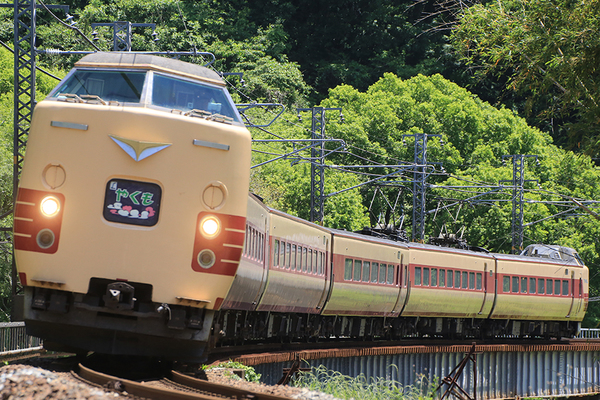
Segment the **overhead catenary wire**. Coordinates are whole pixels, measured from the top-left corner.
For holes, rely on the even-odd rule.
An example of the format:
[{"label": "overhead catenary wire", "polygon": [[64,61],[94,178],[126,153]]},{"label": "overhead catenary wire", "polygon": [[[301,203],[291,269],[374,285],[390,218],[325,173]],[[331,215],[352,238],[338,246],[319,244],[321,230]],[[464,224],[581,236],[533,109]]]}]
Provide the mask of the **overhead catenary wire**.
[{"label": "overhead catenary wire", "polygon": [[[64,26],[75,31],[97,50],[100,51],[98,47],[74,25],[70,25],[64,22],[59,18],[40,0],[38,1],[42,6],[50,15]],[[361,172],[351,170],[351,167],[337,166],[329,166],[325,164],[328,168],[351,173],[358,175],[373,177],[377,180],[390,175],[391,174],[379,174],[371,172]],[[357,158],[363,162],[371,163],[373,168],[384,165],[382,163],[374,160],[346,150],[342,151],[332,150],[329,154],[337,153]],[[400,161],[399,159],[358,147],[348,142],[347,147],[357,150],[362,153],[369,154],[381,159]],[[178,0],[177,1],[178,11],[185,30],[195,51],[196,51],[196,45],[186,23]],[[443,176],[460,180],[469,181],[469,179],[450,174],[433,171],[430,175]],[[278,138],[283,139],[283,137],[263,128],[257,128],[266,133]],[[61,79],[39,67],[35,67],[40,71],[55,79],[59,80]],[[461,191],[461,189],[452,188],[447,186],[437,186],[433,186],[439,189]],[[310,132],[310,130],[296,123],[294,123],[285,118],[286,122],[295,126],[301,126],[305,131]],[[544,190],[545,193],[565,198],[564,195]],[[232,84],[228,82],[239,93],[248,99],[251,99]],[[1,45],[10,51],[14,51],[4,43],[0,42]],[[549,201],[540,201],[538,200],[534,202],[549,204]],[[485,182],[470,180],[471,182],[480,184]],[[282,156],[278,153],[270,153],[270,155]],[[486,192],[474,192],[484,196]],[[407,162],[407,168],[413,163]],[[536,190],[523,189],[527,192]],[[460,199],[448,199],[455,201],[460,201]],[[303,158],[312,162],[311,158]],[[486,198],[485,202],[492,201]],[[555,205],[560,206],[560,204],[552,203]],[[268,152],[262,152],[264,155]]]},{"label": "overhead catenary wire", "polygon": [[[47,71],[36,65],[36,69],[45,74],[59,81],[63,80],[62,79]],[[7,44],[0,40],[0,45],[14,54],[14,50],[7,45]]]},{"label": "overhead catenary wire", "polygon": [[96,46],[91,39],[88,38],[80,29],[73,25],[70,25],[66,23],[56,16],[41,0],[37,0],[48,13],[56,20],[64,26],[72,30],[73,30],[83,37],[94,49],[98,51],[102,50]]}]

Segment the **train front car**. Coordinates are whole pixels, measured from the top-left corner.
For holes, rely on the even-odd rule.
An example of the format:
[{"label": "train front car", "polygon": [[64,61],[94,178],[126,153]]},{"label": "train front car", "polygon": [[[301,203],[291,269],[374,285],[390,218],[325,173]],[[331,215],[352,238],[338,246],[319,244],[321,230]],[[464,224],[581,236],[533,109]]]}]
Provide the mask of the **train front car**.
[{"label": "train front car", "polygon": [[184,62],[146,55],[98,53],[84,57],[46,100],[37,104],[33,117],[15,211],[15,255],[20,279],[25,289],[24,317],[29,334],[43,338],[46,344],[105,353],[156,356],[193,361],[202,360],[210,334],[214,310],[219,308],[233,281],[243,249],[251,148],[251,139],[219,75],[206,68]]}]

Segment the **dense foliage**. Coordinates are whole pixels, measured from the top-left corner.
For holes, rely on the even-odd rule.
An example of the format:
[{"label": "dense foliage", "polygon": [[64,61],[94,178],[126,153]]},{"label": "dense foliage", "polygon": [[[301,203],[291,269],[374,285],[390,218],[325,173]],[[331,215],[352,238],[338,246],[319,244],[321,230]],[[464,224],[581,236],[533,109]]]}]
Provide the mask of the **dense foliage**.
[{"label": "dense foliage", "polygon": [[600,113],[600,75],[597,70],[600,59],[600,2],[596,0],[587,1],[555,0],[551,1],[501,0],[484,5],[476,5],[465,10],[453,35],[453,43],[469,67],[474,67],[480,77],[501,76],[508,88],[518,93],[524,100],[523,108],[535,117],[539,124],[558,131],[556,136],[572,147],[585,149],[589,154],[596,156],[600,150],[600,133],[599,129]]},{"label": "dense foliage", "polygon": [[[570,199],[591,200],[598,198],[600,172],[586,152],[595,156],[598,146],[598,75],[596,71],[598,48],[598,0],[574,2],[569,0],[540,1],[506,0],[465,8],[459,15],[450,41],[440,27],[438,1],[335,0],[324,3],[301,0],[216,1],[212,0],[56,0],[52,4],[68,4],[80,30],[92,38],[92,23],[108,23],[119,20],[140,23],[155,23],[159,41],[154,43],[151,28],[135,28],[133,33],[132,50],[171,50],[212,52],[217,58],[211,68],[223,72],[243,72],[244,85],[238,76],[227,76],[235,102],[277,102],[288,108],[276,123],[264,129],[251,129],[255,139],[310,139],[310,114],[298,121],[296,108],[316,106],[342,109],[345,121],[339,121],[339,111],[326,112],[325,135],[345,141],[326,143],[325,174],[325,225],[354,231],[365,226],[389,224],[411,231],[412,188],[416,140],[428,134],[428,172],[426,236],[435,236],[442,231],[462,232],[468,243],[503,252],[511,251],[512,158],[502,164],[503,155],[536,155],[538,160],[525,163],[526,190],[524,245],[537,242],[562,244],[578,249],[592,270],[592,296],[597,294],[597,272],[600,267],[599,221],[577,208]],[[251,190],[263,198],[268,205],[308,219],[310,215],[310,150],[298,151],[304,143],[254,143],[253,163]],[[9,211],[12,203],[12,55],[0,50],[1,149],[0,154],[1,211]],[[92,46],[77,33],[60,24],[45,10],[39,9],[37,39],[39,47],[69,50],[92,50]],[[46,56],[39,56],[39,64],[63,75],[80,56]],[[12,41],[12,9],[0,8],[0,41]],[[105,51],[112,50],[112,30],[98,26],[96,46]],[[38,99],[42,98],[55,82],[38,73]],[[183,57],[187,61],[206,63],[206,56]],[[2,276],[7,277],[9,256],[5,250]],[[597,324],[596,310],[589,313],[587,324]],[[477,70],[472,83],[467,72]],[[5,218],[1,223],[10,227],[11,221]],[[0,298],[9,296],[4,288]]]}]

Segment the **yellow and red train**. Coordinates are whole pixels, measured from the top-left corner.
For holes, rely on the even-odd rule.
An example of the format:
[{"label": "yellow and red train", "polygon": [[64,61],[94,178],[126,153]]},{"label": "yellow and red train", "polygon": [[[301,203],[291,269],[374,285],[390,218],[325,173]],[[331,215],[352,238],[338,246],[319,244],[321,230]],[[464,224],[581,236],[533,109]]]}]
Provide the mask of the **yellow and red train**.
[{"label": "yellow and red train", "polygon": [[318,226],[270,208],[248,192],[251,149],[251,137],[219,75],[203,67],[171,59],[128,53],[96,53],[82,58],[62,82],[35,109],[14,213],[14,245],[18,273],[25,292],[23,310],[28,333],[43,338],[46,346],[104,353],[156,356],[180,360],[202,360],[213,345],[257,339],[347,336],[354,337],[393,338],[418,335],[458,337],[491,336],[501,334],[520,336],[573,336],[586,312],[588,297],[588,270],[574,250],[557,246],[532,245],[521,256],[485,253],[422,244],[397,242]]}]

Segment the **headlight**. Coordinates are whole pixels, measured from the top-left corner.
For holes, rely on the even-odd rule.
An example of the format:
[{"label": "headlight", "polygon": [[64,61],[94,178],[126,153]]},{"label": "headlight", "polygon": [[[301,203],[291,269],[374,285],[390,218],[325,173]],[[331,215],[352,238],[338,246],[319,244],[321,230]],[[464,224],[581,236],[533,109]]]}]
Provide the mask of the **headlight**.
[{"label": "headlight", "polygon": [[54,217],[59,213],[60,209],[60,203],[57,198],[51,196],[47,196],[41,201],[40,205],[42,214],[47,217]]},{"label": "headlight", "polygon": [[215,216],[210,216],[201,220],[200,225],[200,233],[207,238],[214,238],[219,234],[221,225],[219,220]]}]

